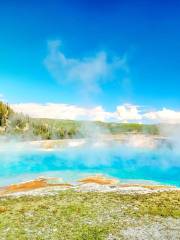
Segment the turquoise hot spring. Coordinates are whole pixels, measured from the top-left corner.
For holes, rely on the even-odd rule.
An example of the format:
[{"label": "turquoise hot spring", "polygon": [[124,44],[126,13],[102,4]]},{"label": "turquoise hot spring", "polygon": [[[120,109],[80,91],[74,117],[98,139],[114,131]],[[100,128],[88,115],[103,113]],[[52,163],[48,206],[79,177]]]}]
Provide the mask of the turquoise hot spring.
[{"label": "turquoise hot spring", "polygon": [[98,146],[89,145],[78,147],[67,147],[60,149],[53,149],[52,151],[48,151],[37,149],[29,149],[27,148],[16,151],[13,145],[5,148],[6,149],[1,148],[0,157],[1,170],[0,175],[0,185],[3,186],[14,183],[30,180],[40,176],[51,177],[57,177],[61,178],[66,182],[76,183],[76,181],[83,177],[91,175],[100,174],[110,177],[116,178],[122,182],[146,182],[177,186],[180,186],[180,165],[179,161],[180,155],[178,152],[168,148],[150,149],[134,148],[117,144],[110,144],[105,146],[98,145]]}]

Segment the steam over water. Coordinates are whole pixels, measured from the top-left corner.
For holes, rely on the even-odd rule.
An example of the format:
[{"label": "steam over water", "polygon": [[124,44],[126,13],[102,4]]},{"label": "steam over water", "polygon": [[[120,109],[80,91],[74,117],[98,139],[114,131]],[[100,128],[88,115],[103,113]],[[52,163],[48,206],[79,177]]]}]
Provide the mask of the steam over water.
[{"label": "steam over water", "polygon": [[130,147],[127,145],[117,144],[100,144],[89,144],[77,147],[68,147],[51,151],[42,151],[25,147],[19,148],[13,144],[11,146],[10,144],[3,148],[1,146],[0,157],[0,184],[1,186],[17,182],[29,180],[39,176],[47,176],[52,177],[54,176],[62,178],[66,181],[73,182],[84,176],[94,174],[103,174],[120,179],[121,181],[130,180],[138,181],[139,180],[147,180],[165,184],[180,186],[180,154],[168,148],[152,149],[147,149],[134,147]]}]

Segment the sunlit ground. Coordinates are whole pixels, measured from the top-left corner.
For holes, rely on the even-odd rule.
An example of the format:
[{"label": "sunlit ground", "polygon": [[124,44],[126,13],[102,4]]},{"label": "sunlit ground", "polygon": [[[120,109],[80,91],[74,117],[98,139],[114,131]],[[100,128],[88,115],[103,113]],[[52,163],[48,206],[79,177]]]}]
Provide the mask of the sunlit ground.
[{"label": "sunlit ground", "polygon": [[23,240],[30,239],[37,240],[41,239],[64,240],[78,240],[125,239],[150,239],[161,240],[169,239],[178,240],[180,231],[180,192],[167,192],[142,195],[123,195],[116,193],[89,192],[89,193],[76,192],[73,190],[66,190],[58,193],[52,196],[27,196],[15,198],[6,198],[0,199],[0,239],[19,239]]}]

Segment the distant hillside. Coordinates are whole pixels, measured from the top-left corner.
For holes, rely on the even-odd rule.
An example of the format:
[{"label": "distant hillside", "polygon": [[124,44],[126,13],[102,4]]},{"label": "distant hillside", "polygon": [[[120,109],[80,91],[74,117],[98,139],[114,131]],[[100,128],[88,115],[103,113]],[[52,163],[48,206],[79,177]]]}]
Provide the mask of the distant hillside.
[{"label": "distant hillside", "polygon": [[68,120],[46,119],[39,119],[31,118],[22,114],[18,114],[14,112],[7,104],[0,102],[0,120],[1,134],[20,137],[24,139],[60,139],[71,138],[96,137],[100,133],[106,134],[137,133],[143,133],[148,134],[155,135],[159,134],[159,127],[156,125],[149,125],[133,123],[110,123],[102,122],[78,121]]}]

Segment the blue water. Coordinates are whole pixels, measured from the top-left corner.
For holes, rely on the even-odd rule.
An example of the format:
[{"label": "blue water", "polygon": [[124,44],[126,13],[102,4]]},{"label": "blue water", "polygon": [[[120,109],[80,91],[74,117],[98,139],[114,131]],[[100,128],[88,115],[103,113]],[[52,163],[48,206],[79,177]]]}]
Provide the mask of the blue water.
[{"label": "blue water", "polygon": [[13,150],[8,153],[3,151],[0,156],[0,186],[15,182],[28,180],[38,176],[61,177],[66,181],[75,181],[84,176],[97,173],[102,174],[120,179],[121,181],[132,180],[136,181],[143,180],[153,181],[164,184],[180,186],[180,155],[168,149],[154,150],[134,149],[126,147],[114,146],[116,147],[105,147],[68,148],[60,151],[44,152],[46,151],[27,151],[13,152]]}]

